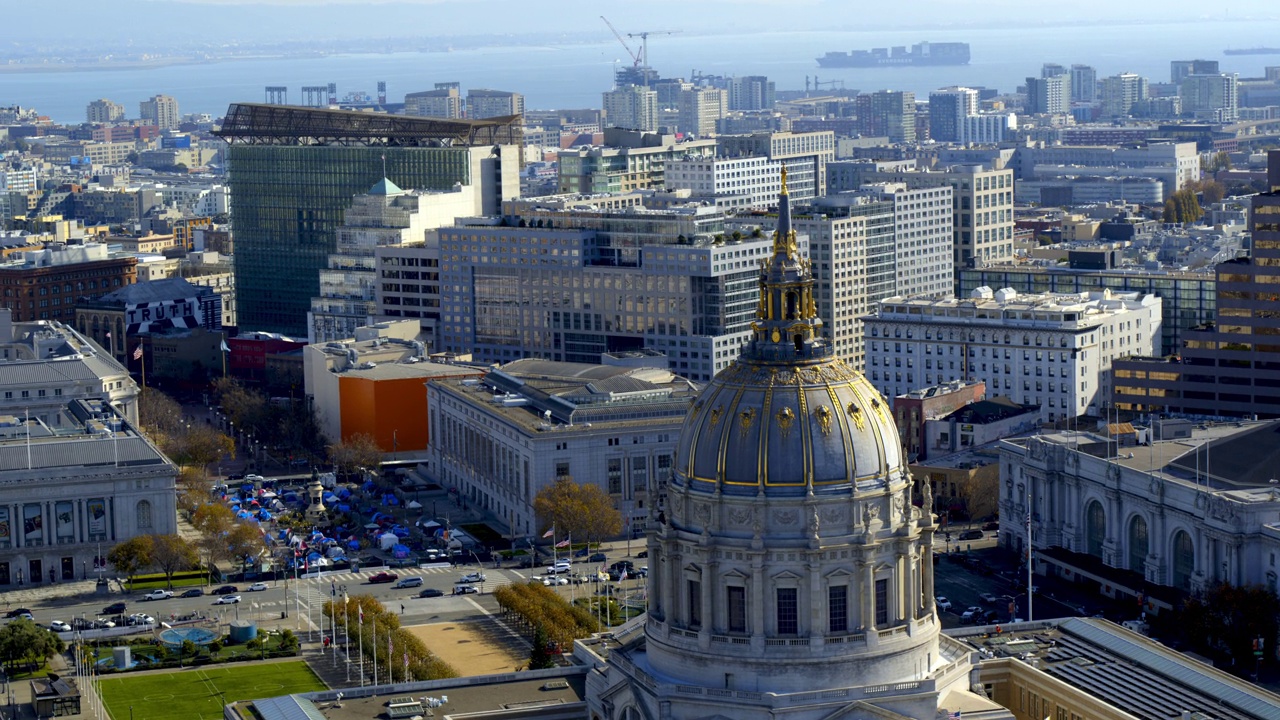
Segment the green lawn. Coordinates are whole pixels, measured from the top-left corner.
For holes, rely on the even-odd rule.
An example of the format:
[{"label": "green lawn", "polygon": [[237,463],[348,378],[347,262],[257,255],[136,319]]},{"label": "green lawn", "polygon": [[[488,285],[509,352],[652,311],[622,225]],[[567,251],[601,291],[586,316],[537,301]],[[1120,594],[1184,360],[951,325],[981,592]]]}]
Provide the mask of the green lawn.
[{"label": "green lawn", "polygon": [[324,690],[325,686],[303,661],[272,663],[247,663],[235,665],[215,665],[163,673],[105,678],[100,681],[101,694],[112,720],[126,720],[131,716],[151,720],[213,720],[222,718],[223,703],[296,693]]}]

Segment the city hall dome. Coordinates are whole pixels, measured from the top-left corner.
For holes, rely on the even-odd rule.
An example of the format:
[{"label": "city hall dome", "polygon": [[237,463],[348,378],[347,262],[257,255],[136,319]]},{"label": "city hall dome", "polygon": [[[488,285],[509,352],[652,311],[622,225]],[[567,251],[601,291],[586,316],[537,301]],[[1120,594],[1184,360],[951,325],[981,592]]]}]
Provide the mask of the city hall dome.
[{"label": "city hall dome", "polygon": [[675,460],[675,482],[696,492],[783,495],[849,493],[852,487],[863,491],[883,486],[891,475],[903,473],[902,445],[886,399],[858,372],[834,356],[821,333],[823,323],[816,310],[810,262],[798,254],[786,193],[780,201],[778,226],[772,257],[761,262],[761,299],[750,339],[736,363],[718,374],[698,398],[680,433]]}]

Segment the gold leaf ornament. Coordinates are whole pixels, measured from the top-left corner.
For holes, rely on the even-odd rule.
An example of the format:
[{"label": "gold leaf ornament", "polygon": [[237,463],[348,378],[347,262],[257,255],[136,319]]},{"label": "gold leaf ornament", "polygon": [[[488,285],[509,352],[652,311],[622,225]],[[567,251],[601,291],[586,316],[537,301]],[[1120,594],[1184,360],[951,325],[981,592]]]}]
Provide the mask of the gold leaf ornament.
[{"label": "gold leaf ornament", "polygon": [[824,436],[828,436],[831,430],[832,414],[830,409],[825,405],[821,405],[815,409],[814,414],[821,431]]},{"label": "gold leaf ornament", "polygon": [[795,418],[794,412],[789,407],[785,407],[775,414],[776,421],[782,434],[784,440],[788,439],[794,424]]}]

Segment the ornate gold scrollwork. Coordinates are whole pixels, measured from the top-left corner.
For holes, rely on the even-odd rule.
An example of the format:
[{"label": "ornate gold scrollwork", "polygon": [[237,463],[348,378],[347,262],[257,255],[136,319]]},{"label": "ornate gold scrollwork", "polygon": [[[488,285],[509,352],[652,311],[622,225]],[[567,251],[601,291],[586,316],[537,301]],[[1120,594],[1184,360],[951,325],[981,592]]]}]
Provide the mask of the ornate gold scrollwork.
[{"label": "ornate gold scrollwork", "polygon": [[861,431],[865,430],[865,417],[862,409],[851,402],[847,408],[847,413],[854,422],[858,430]]},{"label": "ornate gold scrollwork", "polygon": [[723,411],[723,407],[718,405],[711,410],[710,417],[710,422],[712,426],[715,426],[718,422]]},{"label": "ornate gold scrollwork", "polygon": [[780,429],[784,441],[788,438],[793,426],[795,419],[795,415],[789,407],[785,407],[776,414],[775,418]]},{"label": "ornate gold scrollwork", "polygon": [[828,436],[831,430],[832,414],[830,409],[825,405],[819,405],[814,412],[815,417],[824,436]]},{"label": "ornate gold scrollwork", "polygon": [[753,407],[739,413],[739,431],[741,437],[745,437],[752,427],[756,413]]}]

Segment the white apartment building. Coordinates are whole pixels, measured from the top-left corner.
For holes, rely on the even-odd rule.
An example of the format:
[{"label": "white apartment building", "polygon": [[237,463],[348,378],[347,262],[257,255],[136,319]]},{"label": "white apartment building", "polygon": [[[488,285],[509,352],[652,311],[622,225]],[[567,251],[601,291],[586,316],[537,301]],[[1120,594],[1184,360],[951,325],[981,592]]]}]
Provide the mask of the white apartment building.
[{"label": "white apartment building", "polygon": [[953,192],[950,186],[911,188],[904,183],[883,183],[865,186],[862,192],[893,203],[895,224],[894,294],[905,297],[925,295],[951,294],[954,289],[954,267],[952,254],[953,232]]},{"label": "white apartment building", "polygon": [[771,160],[781,161],[788,171],[788,188],[793,198],[811,186],[814,197],[827,194],[826,165],[834,160],[836,143],[833,131],[786,132],[763,132],[746,135],[725,135],[717,138],[717,154],[722,158],[764,156]]},{"label": "white apartment building", "polygon": [[727,114],[728,96],[725,90],[708,87],[696,87],[689,89],[681,90],[677,98],[677,129],[681,132],[700,138],[715,135],[716,122]]},{"label": "white apartment building", "polygon": [[[779,191],[782,163],[759,156],[732,158],[692,158],[670,161],[666,164],[665,185],[667,190],[687,189],[691,191],[691,200],[713,202],[717,207],[730,211],[749,209],[765,209],[776,204]],[[793,189],[789,181],[789,191],[796,200],[806,200],[814,197],[812,183],[807,183]]]},{"label": "white apartment building", "polygon": [[959,119],[959,142],[969,144],[991,144],[1000,143],[1012,138],[1018,127],[1016,113],[985,113],[968,115]]},{"label": "white apartment building", "polygon": [[176,129],[181,121],[178,104],[175,98],[165,95],[156,95],[151,98],[140,102],[140,118],[155,125],[161,130]]},{"label": "white apartment building", "polygon": [[1115,358],[1135,355],[1152,356],[1159,350],[1162,300],[1153,295],[1104,291],[1073,294],[1020,295],[1009,287],[996,292],[984,286],[965,299],[893,298],[881,302],[878,312],[865,320],[868,379],[888,398],[919,388],[956,380],[981,380],[987,384],[989,396],[1006,395],[1018,403],[1040,405],[1042,418],[1049,422],[1103,409],[1111,393],[1110,365]]},{"label": "white apartment building", "polygon": [[1053,176],[1062,174],[1153,177],[1162,181],[1166,195],[1171,194],[1200,178],[1200,157],[1195,142],[1153,142],[1139,147],[1097,146],[1018,147],[1012,162],[1019,180],[1041,180],[1044,173]]}]

